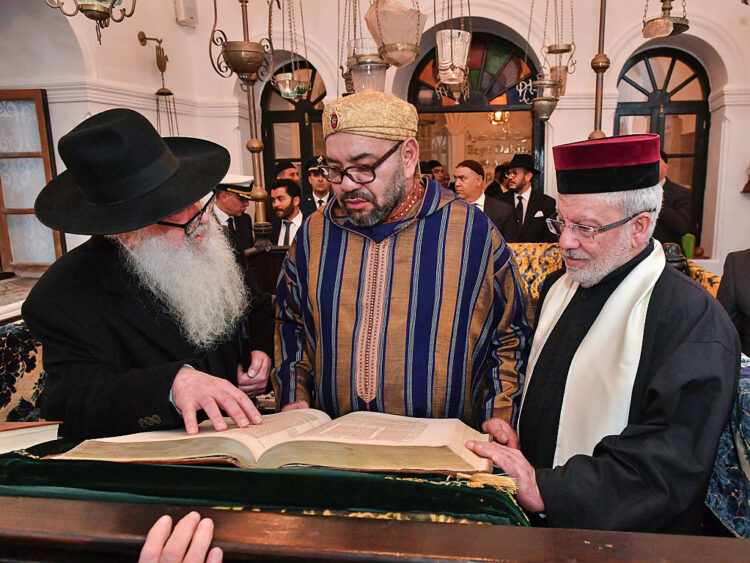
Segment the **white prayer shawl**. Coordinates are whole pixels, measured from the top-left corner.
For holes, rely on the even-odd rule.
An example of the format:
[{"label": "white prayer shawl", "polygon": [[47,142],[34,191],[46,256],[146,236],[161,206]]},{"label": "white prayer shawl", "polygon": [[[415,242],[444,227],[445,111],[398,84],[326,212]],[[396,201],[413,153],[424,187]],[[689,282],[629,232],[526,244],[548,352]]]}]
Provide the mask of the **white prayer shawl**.
[{"label": "white prayer shawl", "polygon": [[[620,434],[627,424],[633,385],[639,364],[647,311],[652,291],[666,264],[664,253],[661,244],[654,240],[654,250],[628,274],[608,299],[575,353],[569,368],[561,409],[553,467],[564,464],[576,454],[591,455],[596,445],[606,436]],[[530,355],[521,408],[539,355],[553,329],[579,286],[566,272],[549,290],[540,313]]]}]

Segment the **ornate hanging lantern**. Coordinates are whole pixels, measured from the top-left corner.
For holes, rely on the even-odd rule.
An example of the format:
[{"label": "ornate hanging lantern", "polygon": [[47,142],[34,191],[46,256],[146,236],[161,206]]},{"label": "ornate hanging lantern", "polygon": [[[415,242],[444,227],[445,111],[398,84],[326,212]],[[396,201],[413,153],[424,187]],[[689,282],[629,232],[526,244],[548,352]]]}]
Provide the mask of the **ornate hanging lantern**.
[{"label": "ornate hanging lantern", "polygon": [[412,0],[412,8],[408,8],[393,0],[375,0],[371,5],[366,14],[365,19],[369,31],[378,46],[378,52],[384,61],[398,68],[408,65],[419,56],[419,45],[426,20],[426,15],[420,12],[418,0]]},{"label": "ornate hanging lantern", "polygon": [[683,13],[681,17],[671,15],[672,5],[672,0],[661,0],[662,8],[662,16],[647,21],[648,4],[648,0],[646,0],[644,9],[642,34],[644,38],[651,38],[673,36],[684,32],[689,29],[689,24],[686,12],[686,0],[682,0]]},{"label": "ornate hanging lantern", "polygon": [[361,37],[349,42],[350,55],[347,60],[352,82],[353,91],[356,92],[368,89],[384,92],[385,86],[386,72],[389,66],[380,56],[377,44],[374,39]]},{"label": "ornate hanging lantern", "polygon": [[[296,100],[306,94],[310,87],[310,77],[311,73],[308,65],[307,56],[305,31],[301,0],[299,0],[299,7],[302,32],[304,55],[304,60],[301,60],[298,54],[297,27],[297,21],[294,4],[294,0],[284,0],[282,11],[286,8],[287,20],[287,26],[282,28],[282,49],[286,49],[286,33],[290,37],[288,50],[291,57],[291,71],[274,74],[270,82],[278,89],[281,96],[287,99]],[[274,68],[273,54],[271,68]],[[271,30],[269,26],[269,36],[271,36]]]},{"label": "ornate hanging lantern", "polygon": [[127,11],[123,8],[119,9],[119,14],[114,10],[115,6],[120,6],[124,0],[73,0],[74,9],[70,12],[66,12],[64,8],[65,0],[45,0],[48,6],[58,9],[66,16],[71,17],[76,15],[80,12],[96,23],[96,33],[99,44],[101,44],[101,30],[109,26],[110,21],[116,22],[120,22],[134,14],[137,0],[132,0],[131,8]]},{"label": "ornate hanging lantern", "polygon": [[[469,91],[468,72],[467,63],[472,34],[471,29],[471,22],[470,1],[467,0],[469,31],[464,30],[463,0],[459,0],[460,15],[459,15],[460,29],[454,28],[453,11],[453,0],[443,0],[442,13],[446,18],[447,28],[436,31],[436,45],[438,82],[435,88],[439,96],[448,96],[449,92],[457,104],[461,98],[468,99]],[[435,16],[437,22],[436,1],[434,5]]]},{"label": "ornate hanging lantern", "polygon": [[[575,52],[573,8],[573,0],[569,2],[570,25],[570,41],[564,40],[565,15],[565,0],[546,0],[544,20],[542,47],[543,58],[541,72],[532,83],[532,87],[536,90],[536,96],[532,101],[532,105],[535,115],[542,121],[547,121],[556,107],[560,96],[564,95],[567,82],[567,76],[575,71],[576,61],[572,59]],[[547,43],[548,22],[550,18],[550,10],[554,31],[554,37],[551,43]],[[531,25],[533,20],[533,1],[530,14],[528,44],[530,40]]]},{"label": "ornate hanging lantern", "polygon": [[[179,129],[174,98],[174,94],[166,87],[164,76],[166,69],[168,58],[162,45],[163,39],[159,38],[147,37],[143,31],[140,31],[137,36],[139,42],[142,46],[146,46],[148,41],[153,41],[157,43],[155,47],[156,61],[157,67],[161,74],[161,87],[155,92],[156,104],[157,130],[161,135],[161,118],[163,112],[166,116],[169,136],[179,136]],[[163,104],[164,109],[160,108]]]}]

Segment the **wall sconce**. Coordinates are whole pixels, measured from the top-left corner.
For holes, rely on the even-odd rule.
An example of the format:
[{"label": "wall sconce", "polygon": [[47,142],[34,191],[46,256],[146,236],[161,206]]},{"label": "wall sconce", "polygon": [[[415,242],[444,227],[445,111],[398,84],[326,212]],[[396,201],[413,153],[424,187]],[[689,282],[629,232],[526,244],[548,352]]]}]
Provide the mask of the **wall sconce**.
[{"label": "wall sconce", "polygon": [[80,12],[96,23],[96,33],[99,44],[101,44],[101,30],[109,26],[109,21],[120,22],[124,19],[133,15],[136,5],[137,0],[132,0],[131,9],[127,11],[123,8],[119,10],[119,14],[115,12],[114,7],[122,4],[123,0],[71,0],[76,8],[70,12],[66,12],[64,8],[65,0],[45,0],[48,6],[58,9],[66,16],[71,17],[76,15]]},{"label": "wall sconce", "polygon": [[[166,87],[164,76],[166,69],[168,58],[162,45],[163,38],[157,38],[147,37],[143,31],[139,31],[138,36],[138,41],[142,46],[146,46],[148,41],[153,41],[157,43],[155,50],[157,67],[161,74],[161,86],[155,93],[156,103],[157,129],[161,135],[161,114],[166,112],[169,136],[179,136],[179,129],[174,98],[174,94]],[[162,101],[164,105],[164,109],[162,113],[161,107]]]}]

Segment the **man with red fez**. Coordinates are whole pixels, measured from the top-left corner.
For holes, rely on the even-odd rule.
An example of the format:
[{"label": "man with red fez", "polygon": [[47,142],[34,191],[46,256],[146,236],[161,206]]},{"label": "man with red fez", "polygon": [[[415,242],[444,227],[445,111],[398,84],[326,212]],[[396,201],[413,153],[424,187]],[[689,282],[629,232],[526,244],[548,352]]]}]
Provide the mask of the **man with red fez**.
[{"label": "man with red fez", "polygon": [[683,533],[699,533],[702,508],[719,438],[730,412],[739,372],[740,346],[731,322],[714,298],[693,281],[666,263],[661,244],[651,237],[663,198],[659,178],[659,136],[641,135],[594,140],[554,147],[559,195],[558,216],[548,221],[551,230],[558,235],[566,268],[547,277],[543,287],[517,430],[497,422],[491,430],[497,443],[468,443],[469,447],[518,479],[520,504],[541,521],[556,527]]},{"label": "man with red fez", "polygon": [[63,420],[61,434],[74,440],[185,426],[188,433],[198,433],[197,419],[205,413],[217,430],[227,429],[222,410],[240,427],[262,420],[250,398],[265,390],[271,358],[259,349],[249,352],[247,340],[239,335],[250,297],[230,240],[224,235],[212,212],[213,196],[204,205],[200,199],[211,193],[229,168],[229,153],[222,147],[206,140],[181,137],[161,138],[146,118],[130,109],[113,109],[91,116],[59,140],[59,153],[68,168],[42,189],[35,203],[35,212],[40,221],[51,229],[94,236],[55,262],[34,286],[23,306],[23,317],[43,346],[47,382],[41,398],[41,415],[50,420]]},{"label": "man with red fez", "polygon": [[509,249],[486,215],[429,179],[419,181],[418,115],[413,105],[385,93],[365,91],[328,103],[323,114],[327,164],[318,168],[331,182],[336,200],[304,221],[286,257],[277,288],[277,397],[283,409],[314,406],[335,417],[361,409],[418,417],[456,417],[478,428],[488,420],[513,421],[517,411],[531,332],[526,316],[525,298]]}]

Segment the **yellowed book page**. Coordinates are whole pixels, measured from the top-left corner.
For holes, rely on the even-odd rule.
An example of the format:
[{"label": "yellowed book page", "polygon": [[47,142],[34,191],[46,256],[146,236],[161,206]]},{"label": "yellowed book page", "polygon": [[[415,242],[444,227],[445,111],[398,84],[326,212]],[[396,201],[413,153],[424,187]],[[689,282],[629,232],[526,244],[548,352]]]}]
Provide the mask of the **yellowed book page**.
[{"label": "yellowed book page", "polygon": [[187,459],[224,456],[238,461],[244,466],[252,466],[265,450],[279,443],[293,438],[331,420],[328,415],[316,409],[300,409],[283,413],[264,415],[262,424],[237,429],[230,418],[225,418],[229,429],[219,432],[215,431],[210,421],[203,421],[199,426],[199,434],[190,436],[183,429],[147,432],[86,441],[66,453],[56,457],[67,459],[95,459],[125,461],[171,461]]},{"label": "yellowed book page", "polygon": [[289,464],[303,464],[345,468],[395,471],[399,470],[465,472],[491,470],[491,463],[465,448],[466,440],[488,440],[487,436],[475,431],[457,419],[424,419],[369,412],[354,412],[312,429],[292,441],[280,445],[268,451],[259,462],[259,467],[276,467]]}]

